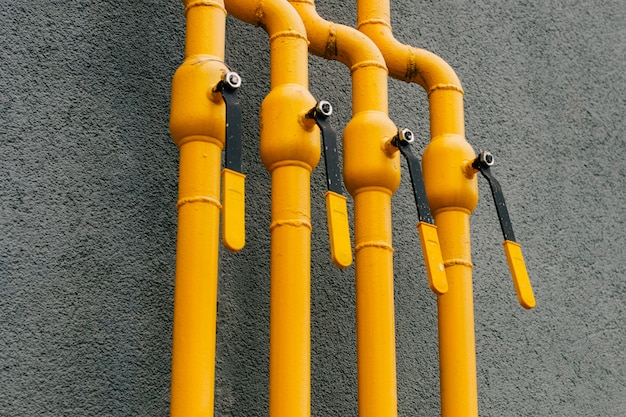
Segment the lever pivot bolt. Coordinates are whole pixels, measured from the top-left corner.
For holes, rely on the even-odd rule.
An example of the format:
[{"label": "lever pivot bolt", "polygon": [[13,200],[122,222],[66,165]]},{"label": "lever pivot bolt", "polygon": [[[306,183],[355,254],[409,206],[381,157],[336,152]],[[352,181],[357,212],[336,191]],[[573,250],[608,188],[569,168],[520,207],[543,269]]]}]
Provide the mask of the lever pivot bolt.
[{"label": "lever pivot bolt", "polygon": [[480,158],[482,163],[488,166],[493,166],[495,161],[494,157],[491,153],[487,151],[483,151],[482,153],[481,151]]},{"label": "lever pivot bolt", "polygon": [[401,129],[399,133],[401,134],[402,139],[409,143],[412,143],[415,139],[413,132],[407,128],[403,128],[405,129]]},{"label": "lever pivot bolt", "polygon": [[481,167],[483,167],[487,168],[493,166],[495,162],[495,158],[494,157],[490,152],[486,151],[481,151],[478,156],[474,161],[471,166],[479,171]]},{"label": "lever pivot bolt", "polygon": [[391,145],[395,146],[395,147],[399,148],[403,145],[406,145],[414,142],[415,138],[414,134],[410,129],[406,128],[398,129],[398,133],[391,139]]},{"label": "lever pivot bolt", "polygon": [[309,110],[305,116],[307,119],[323,120],[327,119],[332,114],[333,110],[331,103],[325,100],[320,100],[315,107]]},{"label": "lever pivot bolt", "polygon": [[318,104],[316,110],[323,115],[327,117],[331,115],[333,111],[333,109],[331,103],[325,100],[321,100]]},{"label": "lever pivot bolt", "polygon": [[228,72],[225,76],[224,82],[225,80],[225,82],[230,88],[235,89],[239,88],[241,86],[242,80],[240,76],[235,72]]}]

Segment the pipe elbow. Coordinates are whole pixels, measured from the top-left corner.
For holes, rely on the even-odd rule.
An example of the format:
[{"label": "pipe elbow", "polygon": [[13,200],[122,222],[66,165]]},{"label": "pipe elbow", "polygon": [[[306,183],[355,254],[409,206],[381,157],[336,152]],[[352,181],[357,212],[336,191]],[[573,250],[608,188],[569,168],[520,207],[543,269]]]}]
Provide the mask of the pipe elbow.
[{"label": "pipe elbow", "polygon": [[272,88],[283,84],[296,83],[304,86],[308,85],[308,42],[304,25],[299,15],[286,0],[226,0],[226,10],[237,18],[247,23],[262,27],[268,33],[270,40],[270,64],[271,84]]},{"label": "pipe elbow", "polygon": [[351,73],[353,86],[352,91],[353,114],[363,111],[373,110],[387,112],[388,101],[387,92],[387,80],[388,72],[383,55],[373,41],[362,33],[353,28],[327,21],[319,16],[312,0],[289,0],[304,22],[310,43],[309,48],[312,53],[321,57],[341,62],[349,68]]},{"label": "pipe elbow", "polygon": [[280,33],[288,33],[292,32],[306,39],[306,30],[298,13],[288,4],[287,0],[258,0],[254,1],[244,0],[225,0],[225,7],[228,12],[238,19],[250,24],[261,27],[267,32],[270,37]]},{"label": "pipe elbow", "polygon": [[355,66],[366,64],[378,66],[387,72],[384,57],[372,40],[354,28],[328,21],[318,15],[313,0],[289,0],[304,22],[310,44],[310,51],[316,55],[327,59],[340,61],[351,69]]},{"label": "pipe elbow", "polygon": [[407,72],[411,74],[420,74],[425,81],[424,88],[429,96],[435,91],[439,89],[456,91],[464,96],[464,92],[461,82],[453,68],[442,58],[432,52],[422,49],[409,46],[410,54],[409,63],[407,66]]},{"label": "pipe elbow", "polygon": [[382,52],[390,74],[394,78],[405,81],[420,84],[429,94],[434,90],[442,88],[449,90],[455,90],[463,94],[463,88],[457,75],[450,65],[440,57],[431,52],[404,44],[395,39],[390,24],[384,19],[376,19],[372,18],[359,23],[358,29],[369,37],[378,47]]}]

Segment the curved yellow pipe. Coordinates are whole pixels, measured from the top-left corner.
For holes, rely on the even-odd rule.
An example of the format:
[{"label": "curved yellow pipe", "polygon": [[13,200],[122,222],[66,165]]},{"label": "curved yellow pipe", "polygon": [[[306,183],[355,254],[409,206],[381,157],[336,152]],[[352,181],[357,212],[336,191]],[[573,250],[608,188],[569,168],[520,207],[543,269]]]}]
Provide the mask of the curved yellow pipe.
[{"label": "curved yellow pipe", "polygon": [[223,64],[224,52],[224,34],[226,13],[221,0],[199,2],[183,0],[187,22],[185,60],[173,76],[170,129],[173,140],[180,149],[177,246],[172,364],[171,403],[170,412],[173,417],[192,416],[213,416],[214,394],[215,331],[216,319],[220,193],[220,160],[225,138],[225,108],[221,95],[212,91],[228,68]]},{"label": "curved yellow pipe", "polygon": [[391,75],[395,78],[420,84],[428,94],[430,109],[431,142],[423,154],[423,174],[429,201],[437,227],[449,286],[448,293],[438,296],[441,379],[441,412],[444,417],[471,417],[478,416],[475,353],[469,217],[478,201],[476,176],[466,168],[476,155],[465,139],[463,104],[463,89],[457,76],[446,62],[430,52],[402,44],[394,39],[391,29],[389,0],[357,0],[357,19],[358,29],[367,35],[376,43],[383,53]]},{"label": "curved yellow pipe", "polygon": [[266,30],[270,39],[271,91],[261,104],[261,133],[260,144],[262,161],[271,174],[272,184],[270,330],[270,364],[269,413],[271,417],[310,417],[310,238],[311,232],[310,209],[310,175],[320,159],[320,133],[314,120],[305,118],[306,113],[315,106],[315,100],[308,91],[308,45],[305,28],[299,16],[286,0],[226,0],[227,11],[237,18]]},{"label": "curved yellow pipe", "polygon": [[346,187],[354,198],[357,319],[357,337],[359,416],[364,417],[384,416],[391,417],[397,414],[395,336],[393,295],[393,260],[391,214],[391,197],[397,188],[400,180],[399,153],[385,146],[398,130],[387,116],[387,69],[382,55],[374,43],[364,35],[352,28],[326,21],[317,14],[313,0],[289,0],[302,18],[305,25],[310,43],[309,51],[319,56],[342,62],[350,69],[352,77],[352,91],[353,117],[344,131],[344,176]]}]

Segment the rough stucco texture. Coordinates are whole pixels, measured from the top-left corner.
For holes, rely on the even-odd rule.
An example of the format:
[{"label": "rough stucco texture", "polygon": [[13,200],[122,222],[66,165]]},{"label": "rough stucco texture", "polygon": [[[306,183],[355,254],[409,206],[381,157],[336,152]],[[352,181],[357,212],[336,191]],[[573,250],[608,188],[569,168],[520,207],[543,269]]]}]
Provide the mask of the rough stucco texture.
[{"label": "rough stucco texture", "polygon": [[[184,16],[179,1],[54,1],[0,3],[0,416],[163,416],[168,415],[175,250],[178,151],[168,134],[170,79],[183,58]],[[503,186],[518,239],[522,243],[539,305],[532,311],[524,311],[516,302],[500,243],[500,233],[486,183],[480,182],[480,202],[471,220],[479,400],[480,416],[626,416],[625,252],[626,240],[626,8],[621,0],[576,2],[424,1],[393,1],[392,21],[397,39],[437,52],[455,68],[465,87],[467,139],[477,149],[488,149],[497,156],[494,171]],[[260,161],[258,149],[258,106],[269,89],[268,48],[264,31],[227,18],[227,63],[245,78],[240,95],[244,114],[244,169],[248,176],[247,213],[248,245],[240,254],[221,252],[215,407],[217,416],[267,416],[269,285],[269,178]],[[354,269],[336,271],[328,257],[323,196],[324,177],[318,168],[312,177],[312,415],[357,416]],[[426,286],[407,171],[393,203],[399,415],[432,416],[439,413],[436,301]],[[350,118],[350,72],[338,63],[311,58],[311,90],[316,97],[331,100],[336,111],[332,122],[339,132]],[[390,80],[390,115],[397,125],[413,128],[423,148],[429,137],[427,102],[420,87]],[[349,25],[355,24],[354,2],[317,1],[321,16]]]}]

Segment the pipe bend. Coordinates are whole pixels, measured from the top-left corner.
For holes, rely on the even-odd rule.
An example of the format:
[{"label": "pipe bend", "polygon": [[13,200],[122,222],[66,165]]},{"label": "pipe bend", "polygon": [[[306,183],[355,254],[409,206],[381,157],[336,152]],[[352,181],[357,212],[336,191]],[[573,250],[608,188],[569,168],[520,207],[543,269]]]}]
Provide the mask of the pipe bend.
[{"label": "pipe bend", "polygon": [[270,37],[280,33],[292,33],[296,37],[301,37],[306,41],[306,30],[299,15],[288,4],[287,0],[258,0],[254,1],[244,0],[225,0],[225,7],[228,12],[238,19],[250,24],[261,27],[267,32]]},{"label": "pipe bend", "polygon": [[308,42],[304,25],[299,15],[289,4],[286,0],[225,0],[226,10],[241,21],[261,27],[268,33],[270,41],[270,60],[271,88],[290,83],[298,84],[302,86],[308,86]]},{"label": "pipe bend", "polygon": [[359,22],[358,29],[374,41],[383,54],[391,76],[397,79],[416,83],[422,86],[429,95],[436,89],[455,90],[463,94],[463,88],[457,75],[450,65],[443,59],[432,52],[401,43],[394,36],[390,25],[383,19],[370,19]]},{"label": "pipe bend", "polygon": [[226,11],[223,0],[182,0],[184,7],[184,12],[185,16],[187,15],[189,10],[195,7],[200,7],[202,6],[215,8],[221,11],[226,16]]},{"label": "pipe bend", "polygon": [[304,22],[310,44],[310,52],[324,58],[341,62],[352,70],[362,66],[371,66],[378,67],[386,72],[387,68],[383,55],[373,41],[364,34],[350,27],[325,20],[317,13],[313,0],[289,0]]}]

